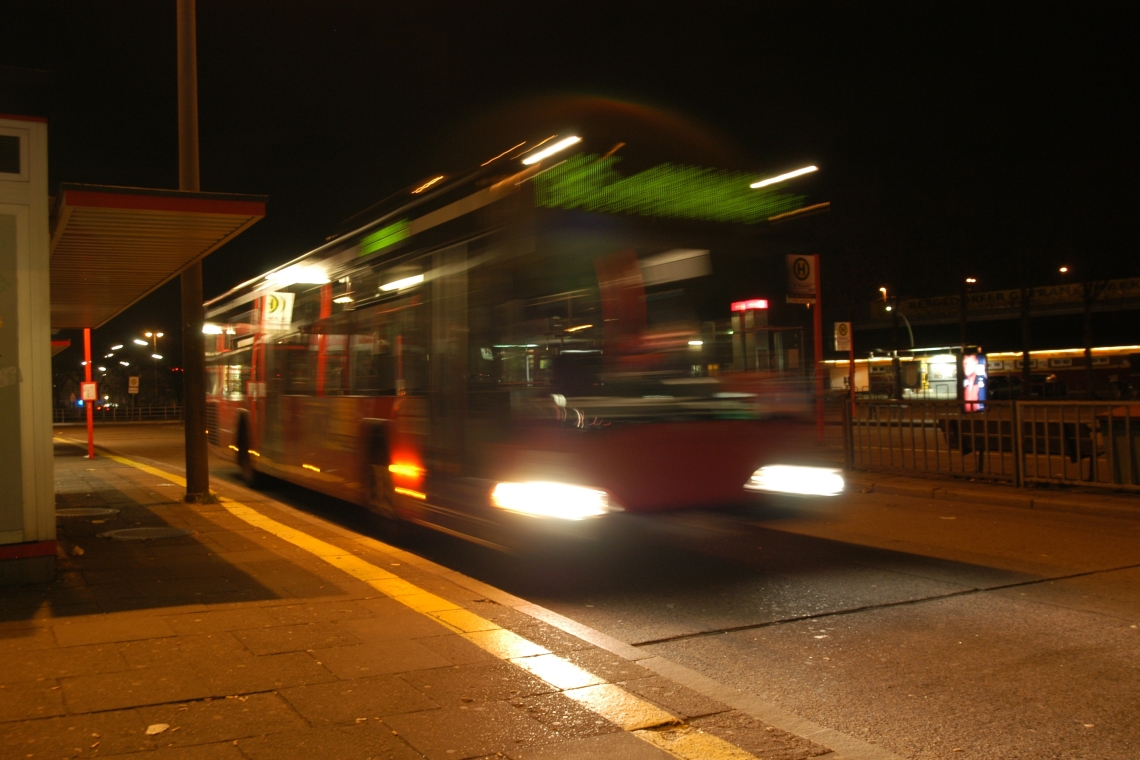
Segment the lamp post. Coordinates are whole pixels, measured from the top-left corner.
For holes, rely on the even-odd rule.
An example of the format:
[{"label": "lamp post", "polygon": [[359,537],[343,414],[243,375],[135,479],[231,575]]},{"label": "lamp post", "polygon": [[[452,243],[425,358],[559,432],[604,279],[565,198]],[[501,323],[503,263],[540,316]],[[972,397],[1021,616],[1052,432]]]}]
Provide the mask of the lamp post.
[{"label": "lamp post", "polygon": [[[152,355],[154,370],[154,378],[155,400],[158,401],[159,390],[157,380],[157,361],[162,358],[157,349],[157,340],[165,336],[163,332],[148,331],[143,334],[152,341]],[[135,342],[138,343],[137,339]]]}]

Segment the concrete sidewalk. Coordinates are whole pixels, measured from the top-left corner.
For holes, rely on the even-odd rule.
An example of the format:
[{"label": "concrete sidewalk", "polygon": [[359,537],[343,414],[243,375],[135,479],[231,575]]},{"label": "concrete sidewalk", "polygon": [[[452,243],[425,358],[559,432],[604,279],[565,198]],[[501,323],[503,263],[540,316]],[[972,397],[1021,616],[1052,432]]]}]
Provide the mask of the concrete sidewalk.
[{"label": "concrete sidewalk", "polygon": [[844,472],[850,487],[858,490],[931,499],[961,501],[1033,509],[1103,515],[1140,520],[1140,494],[1088,488],[1016,488],[1010,485],[978,481],[902,475],[869,471]]},{"label": "concrete sidewalk", "polygon": [[[515,758],[768,758],[847,757],[888,756],[843,749],[843,735],[803,724],[831,748],[774,727],[743,711],[663,676],[635,658],[623,656],[620,642],[589,642],[541,619],[542,611],[407,553],[224,483],[215,483],[225,501],[217,505],[185,505],[170,473],[103,455],[90,462],[79,448],[57,441],[55,466],[60,539],[57,581],[41,586],[4,589],[0,631],[0,756],[18,758],[133,756],[163,758]],[[99,534],[141,528],[182,530],[185,534],[149,540],[116,540]]]}]

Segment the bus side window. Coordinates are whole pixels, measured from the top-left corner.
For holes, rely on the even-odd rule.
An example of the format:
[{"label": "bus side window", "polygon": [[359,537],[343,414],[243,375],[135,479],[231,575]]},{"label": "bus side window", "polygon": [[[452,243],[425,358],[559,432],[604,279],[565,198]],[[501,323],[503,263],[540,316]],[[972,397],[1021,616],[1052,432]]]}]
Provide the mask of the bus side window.
[{"label": "bus side window", "polygon": [[392,347],[388,342],[387,315],[378,308],[367,308],[354,312],[351,323],[350,348],[351,393],[365,395],[391,395],[395,393],[395,367]]}]

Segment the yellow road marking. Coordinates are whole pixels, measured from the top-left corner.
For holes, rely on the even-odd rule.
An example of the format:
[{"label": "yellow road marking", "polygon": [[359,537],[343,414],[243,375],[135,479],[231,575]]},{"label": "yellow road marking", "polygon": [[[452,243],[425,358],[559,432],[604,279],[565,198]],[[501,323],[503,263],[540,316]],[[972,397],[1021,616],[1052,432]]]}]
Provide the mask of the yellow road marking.
[{"label": "yellow road marking", "polygon": [[614,684],[603,683],[597,685],[563,691],[565,695],[577,701],[626,731],[633,731],[657,726],[679,724],[677,718],[669,713]]},{"label": "yellow road marking", "polygon": [[[427,591],[334,545],[272,519],[249,507],[226,497],[220,497],[219,502],[230,514],[259,529],[293,544],[412,609],[430,617],[498,658],[510,661],[550,684],[587,708],[640,739],[685,760],[755,760],[755,756],[724,740],[683,724],[672,714],[612,683],[608,683],[539,645],[451,602]],[[106,458],[185,487],[185,478],[127,458],[102,452]],[[61,441],[81,445],[66,439]]]},{"label": "yellow road marking", "polygon": [[511,659],[511,662],[525,669],[545,681],[561,689],[575,689],[605,683],[603,679],[569,662],[564,658],[551,654]]}]

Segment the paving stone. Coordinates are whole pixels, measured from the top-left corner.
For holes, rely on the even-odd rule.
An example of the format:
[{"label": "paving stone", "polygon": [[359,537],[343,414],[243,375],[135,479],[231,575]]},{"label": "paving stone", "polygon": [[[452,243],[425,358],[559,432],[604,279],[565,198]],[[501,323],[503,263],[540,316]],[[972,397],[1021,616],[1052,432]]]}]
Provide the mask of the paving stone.
[{"label": "paving stone", "polygon": [[519,748],[558,741],[557,733],[504,702],[492,702],[389,717],[384,721],[414,748],[433,760],[447,760],[451,758],[469,758],[499,752],[512,754]]},{"label": "paving stone", "polygon": [[245,647],[233,634],[224,631],[217,634],[199,634],[195,636],[181,636],[129,642],[117,645],[120,653],[131,668],[156,668],[166,664],[177,663],[191,665],[236,652],[242,652]]},{"label": "paving stone", "polygon": [[727,705],[690,688],[680,685],[660,676],[651,676],[647,678],[638,678],[621,682],[621,688],[654,702],[684,720],[728,711],[732,709]]},{"label": "paving stone", "polygon": [[511,760],[595,760],[600,757],[609,760],[675,760],[674,756],[624,731],[609,734],[518,750],[510,753]]},{"label": "paving stone", "polygon": [[178,746],[226,741],[306,728],[307,724],[282,697],[276,694],[253,694],[246,696],[140,708],[136,710],[148,724],[167,723],[171,728],[157,737],[156,742]]},{"label": "paving stone", "polygon": [[7,682],[34,680],[38,678],[57,678],[106,672],[125,671],[129,667],[114,644],[104,644],[47,649],[20,650],[9,653],[0,667],[0,681]]},{"label": "paving stone", "polygon": [[374,613],[364,607],[361,603],[353,601],[343,601],[341,602],[326,602],[303,604],[283,604],[265,605],[261,608],[280,625],[289,625],[322,622],[331,622],[373,617]]},{"label": "paving stone", "polygon": [[166,621],[160,618],[147,617],[125,618],[118,616],[103,617],[101,616],[82,620],[66,621],[53,627],[53,631],[60,646],[72,646],[136,640],[173,636],[175,632]]},{"label": "paving stone", "polygon": [[766,760],[802,760],[831,753],[830,749],[805,739],[777,729],[738,711],[731,711],[692,720],[691,724],[706,732],[719,737]]},{"label": "paving stone", "polygon": [[334,680],[334,675],[306,652],[294,652],[272,655],[258,656],[242,652],[236,652],[219,657],[207,662],[198,663],[195,667],[201,678],[210,686],[212,695],[235,695],[261,691],[268,691],[306,684],[319,683]]},{"label": "paving stone", "polygon": [[262,608],[254,606],[216,611],[208,611],[166,616],[164,619],[177,634],[194,634],[207,632],[234,631],[272,626],[276,622]]},{"label": "paving stone", "polygon": [[549,693],[556,689],[511,663],[498,662],[490,665],[455,666],[401,673],[404,679],[442,706],[448,707],[456,705],[511,699]]},{"label": "paving stone", "polygon": [[63,714],[65,710],[63,694],[59,682],[53,679],[39,680],[0,684],[0,722],[25,720]]},{"label": "paving stone", "polygon": [[349,727],[328,727],[281,733],[240,741],[239,745],[245,757],[255,760],[312,760],[316,758],[368,758],[372,760],[422,760],[422,755],[412,749],[386,726],[378,721],[370,721]]},{"label": "paving stone", "polygon": [[414,641],[393,639],[379,643],[367,643],[355,646],[316,650],[309,653],[337,676],[346,679],[433,668],[445,667],[450,664],[445,658]]},{"label": "paving stone", "polygon": [[448,659],[452,665],[487,665],[501,662],[495,656],[478,646],[456,634],[447,634],[440,636],[417,638],[416,642]]},{"label": "paving stone", "polygon": [[237,745],[231,742],[218,743],[180,747],[170,746],[161,746],[156,750],[143,753],[135,753],[123,755],[98,755],[108,757],[131,758],[138,760],[246,760],[246,756],[242,752]]},{"label": "paving stone", "polygon": [[235,635],[242,641],[251,652],[259,655],[357,645],[363,642],[334,623],[310,623],[312,624],[274,626],[241,631],[236,631]]},{"label": "paving stone", "polygon": [[5,724],[0,733],[0,757],[11,758],[50,758],[112,755],[154,749],[154,742],[145,734],[146,724],[136,710],[121,710],[88,714],[74,715]]},{"label": "paving stone", "polygon": [[204,679],[187,665],[172,665],[163,667],[132,669],[124,672],[95,674],[62,679],[61,686],[70,711],[78,713],[118,709],[178,701],[201,699],[214,693]]},{"label": "paving stone", "polygon": [[451,631],[438,622],[420,613],[414,611],[393,600],[387,600],[398,606],[370,618],[360,618],[341,622],[340,626],[364,642],[383,642],[394,638],[407,639],[438,636]]},{"label": "paving stone", "polygon": [[395,676],[381,676],[372,678],[364,678],[284,689],[281,694],[303,717],[315,724],[355,724],[358,720],[435,709],[438,704],[403,680]]},{"label": "paving stone", "polygon": [[512,706],[524,711],[530,717],[542,723],[557,732],[562,740],[575,739],[620,731],[618,727],[561,693],[556,692],[509,700]]},{"label": "paving stone", "polygon": [[582,668],[610,682],[615,682],[646,678],[654,676],[653,672],[635,663],[601,649],[593,649],[568,652],[562,656]]},{"label": "paving stone", "polygon": [[29,650],[55,648],[58,644],[50,627],[37,625],[24,621],[0,624],[0,651],[6,657],[8,652],[19,650]]}]

